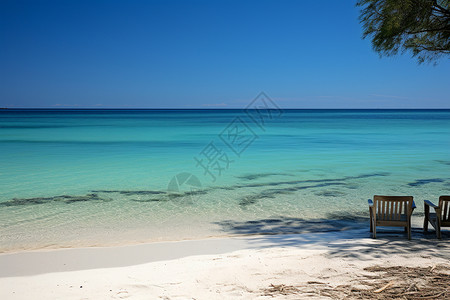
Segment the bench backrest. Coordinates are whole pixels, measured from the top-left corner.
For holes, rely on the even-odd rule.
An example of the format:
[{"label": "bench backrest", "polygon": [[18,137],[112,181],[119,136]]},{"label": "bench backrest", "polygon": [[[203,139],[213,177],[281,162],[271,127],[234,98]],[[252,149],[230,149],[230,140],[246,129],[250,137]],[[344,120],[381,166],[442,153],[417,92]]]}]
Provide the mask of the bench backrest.
[{"label": "bench backrest", "polygon": [[401,216],[408,216],[412,213],[413,201],[413,196],[386,196],[374,195],[374,207],[377,219],[389,221],[397,221],[404,220],[404,217]]},{"label": "bench backrest", "polygon": [[441,225],[448,225],[446,224],[447,222],[450,226],[450,196],[440,196],[439,199],[439,206],[441,209],[441,221],[443,224]]}]

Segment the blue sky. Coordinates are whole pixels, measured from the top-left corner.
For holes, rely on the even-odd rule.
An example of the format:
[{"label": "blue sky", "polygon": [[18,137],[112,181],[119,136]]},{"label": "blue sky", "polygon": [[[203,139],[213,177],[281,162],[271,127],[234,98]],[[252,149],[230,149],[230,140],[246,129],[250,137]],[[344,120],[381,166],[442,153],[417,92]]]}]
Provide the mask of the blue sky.
[{"label": "blue sky", "polygon": [[0,107],[173,108],[235,108],[244,107],[263,90],[283,108],[450,108],[449,58],[441,59],[438,65],[420,65],[408,54],[381,59],[371,48],[370,41],[361,39],[362,30],[358,20],[358,8],[354,8],[354,1],[235,1],[231,0],[213,1],[182,0],[144,1],[45,1],[1,0],[0,7]]}]

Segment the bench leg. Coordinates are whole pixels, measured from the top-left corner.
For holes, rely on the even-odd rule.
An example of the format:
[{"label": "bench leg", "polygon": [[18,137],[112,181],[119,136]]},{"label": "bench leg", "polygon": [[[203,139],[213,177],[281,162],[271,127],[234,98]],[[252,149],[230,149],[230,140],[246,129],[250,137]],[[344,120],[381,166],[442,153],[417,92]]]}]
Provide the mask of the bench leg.
[{"label": "bench leg", "polygon": [[407,229],[408,240],[411,240],[411,221],[409,218],[408,223],[408,224],[407,228],[404,229]]},{"label": "bench leg", "polygon": [[371,225],[372,223],[372,236],[375,240],[376,238],[376,226],[375,221],[373,218]]},{"label": "bench leg", "polygon": [[436,234],[438,239],[441,239],[441,229],[440,218],[438,217],[436,221]]}]

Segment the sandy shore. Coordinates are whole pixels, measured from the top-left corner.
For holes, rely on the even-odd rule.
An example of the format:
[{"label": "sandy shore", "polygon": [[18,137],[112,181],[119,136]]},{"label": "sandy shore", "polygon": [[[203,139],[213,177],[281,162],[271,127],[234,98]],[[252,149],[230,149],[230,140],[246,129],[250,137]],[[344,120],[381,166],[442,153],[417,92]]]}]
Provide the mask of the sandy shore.
[{"label": "sandy shore", "polygon": [[445,267],[450,267],[450,240],[448,231],[440,242],[431,234],[423,236],[418,229],[413,232],[413,240],[408,241],[402,233],[380,233],[378,239],[372,240],[366,230],[292,235],[272,235],[157,243],[123,247],[70,249],[26,252],[0,255],[0,299],[188,299],[266,299],[328,298],[323,286],[331,288],[343,285],[361,287],[361,277],[371,273],[363,268],[372,266]]}]

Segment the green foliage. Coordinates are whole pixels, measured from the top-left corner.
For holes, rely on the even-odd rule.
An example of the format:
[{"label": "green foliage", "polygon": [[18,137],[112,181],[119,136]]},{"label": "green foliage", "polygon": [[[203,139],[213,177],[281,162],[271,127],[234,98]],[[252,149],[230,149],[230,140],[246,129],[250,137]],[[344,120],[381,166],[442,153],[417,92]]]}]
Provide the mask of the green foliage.
[{"label": "green foliage", "polygon": [[373,49],[382,56],[390,56],[402,52],[411,51],[413,57],[416,57],[420,63],[427,61],[435,61],[440,57],[450,54],[450,19],[449,0],[358,0],[357,6],[361,7],[360,20],[363,26],[363,38],[371,37]]}]

